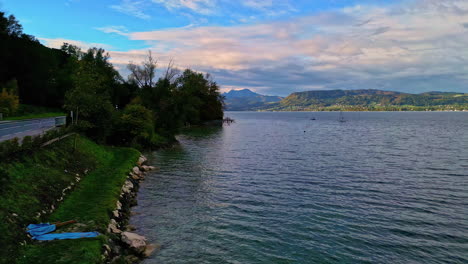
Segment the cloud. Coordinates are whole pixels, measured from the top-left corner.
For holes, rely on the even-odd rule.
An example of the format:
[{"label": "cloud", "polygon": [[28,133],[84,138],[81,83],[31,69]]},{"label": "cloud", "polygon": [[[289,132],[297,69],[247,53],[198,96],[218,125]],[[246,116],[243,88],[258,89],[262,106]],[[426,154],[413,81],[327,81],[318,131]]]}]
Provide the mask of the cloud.
[{"label": "cloud", "polygon": [[111,5],[110,8],[116,11],[145,20],[148,20],[152,17],[144,12],[144,11],[147,5],[146,1],[130,0],[123,0],[120,4],[116,5]]},{"label": "cloud", "polygon": [[244,6],[245,6],[254,10],[260,11],[264,13],[269,16],[279,16],[285,14],[286,14],[297,11],[297,9],[293,7],[293,5],[287,0],[243,0],[239,2]]},{"label": "cloud", "polygon": [[104,27],[99,27],[94,29],[101,31],[105,33],[113,33],[124,36],[128,36],[128,29],[124,26],[108,26]]},{"label": "cloud", "polygon": [[194,12],[205,15],[212,14],[216,5],[216,1],[214,0],[151,0],[155,3],[160,4],[166,7],[167,9],[172,11],[178,9],[187,9]]},{"label": "cloud", "polygon": [[[225,26],[206,26],[179,28],[142,32],[124,32],[117,28],[102,29],[112,33],[124,33],[130,40],[146,42],[159,57],[161,65],[173,58],[180,67],[190,67],[201,71],[213,73],[220,84],[238,88],[244,87],[271,94],[286,95],[297,90],[324,89],[346,89],[369,88],[416,92],[435,90],[468,91],[468,54],[465,50],[468,37],[466,30],[468,23],[468,2],[456,0],[420,0],[405,4],[380,7],[369,5],[352,6],[339,10],[323,12],[287,20],[249,25]],[[146,50],[134,50],[127,52],[111,52],[112,61],[121,68],[131,60],[136,62],[143,61]],[[171,1],[173,6],[167,8],[188,8],[180,5],[189,5],[196,10],[210,1],[180,1]],[[242,2],[254,8],[269,8],[275,1],[262,1],[246,0]]]},{"label": "cloud", "polygon": [[74,40],[59,38],[52,39],[48,38],[38,38],[43,44],[51,48],[53,48],[60,49],[63,44],[64,43],[68,43],[79,47],[83,50],[86,50],[93,47],[102,48],[108,50],[114,49],[115,48],[110,45],[109,45],[101,43],[92,43]]},{"label": "cloud", "polygon": [[162,5],[171,11],[175,11],[179,12],[181,10],[188,11],[207,16],[222,16],[231,17],[242,16],[236,13],[240,7],[246,7],[250,9],[269,16],[277,16],[295,11],[297,10],[289,3],[289,0],[241,0],[237,1],[225,0],[150,0],[154,3]]},{"label": "cloud", "polygon": [[273,0],[245,0],[241,3],[246,6],[254,9],[258,9],[262,10],[270,8],[273,6],[274,2]]}]

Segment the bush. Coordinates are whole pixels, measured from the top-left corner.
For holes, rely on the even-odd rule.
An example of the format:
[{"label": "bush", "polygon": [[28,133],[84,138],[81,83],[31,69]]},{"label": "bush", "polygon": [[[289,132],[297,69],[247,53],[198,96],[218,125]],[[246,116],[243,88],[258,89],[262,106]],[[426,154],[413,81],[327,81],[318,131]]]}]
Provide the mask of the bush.
[{"label": "bush", "polygon": [[136,147],[140,149],[146,147],[151,147],[151,143],[154,136],[154,129],[153,114],[150,110],[139,104],[131,104],[124,109],[122,113],[118,114],[116,118],[114,118],[114,128],[113,143]]},{"label": "bush", "polygon": [[5,114],[6,116],[10,116],[14,114],[18,108],[19,104],[19,100],[18,96],[10,93],[5,89],[4,88],[0,94],[0,112]]},{"label": "bush", "polygon": [[16,154],[21,151],[21,147],[20,147],[18,138],[13,138],[15,139],[5,141],[0,144],[0,156],[2,159],[6,159]]},{"label": "bush", "polygon": [[31,136],[27,136],[23,138],[21,146],[22,150],[28,152],[32,151],[34,149],[32,137]]},{"label": "bush", "polygon": [[64,135],[69,132],[65,127],[61,129],[56,129],[47,131],[44,135],[40,135],[32,137],[28,136],[24,137],[21,143],[18,138],[11,139],[6,141],[0,142],[0,160],[10,160],[14,159],[19,156],[24,155],[24,153],[29,153],[34,151],[38,149],[46,142],[53,139]]}]

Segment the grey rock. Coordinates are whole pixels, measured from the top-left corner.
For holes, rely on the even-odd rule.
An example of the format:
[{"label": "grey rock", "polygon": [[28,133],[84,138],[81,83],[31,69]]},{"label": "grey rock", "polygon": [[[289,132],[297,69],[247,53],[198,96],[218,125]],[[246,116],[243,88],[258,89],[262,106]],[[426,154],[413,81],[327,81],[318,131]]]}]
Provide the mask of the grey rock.
[{"label": "grey rock", "polygon": [[126,193],[130,193],[131,191],[134,187],[132,182],[128,180],[126,180],[124,186],[122,188],[122,192]]},{"label": "grey rock", "polygon": [[145,249],[142,254],[146,258],[151,256],[157,249],[158,249],[160,248],[156,245],[152,244],[148,244],[145,248]]},{"label": "grey rock", "polygon": [[135,231],[136,229],[136,227],[132,225],[127,225],[126,230],[127,231]]},{"label": "grey rock", "polygon": [[140,156],[139,160],[138,160],[137,164],[140,166],[144,165],[147,161],[147,158],[143,156]]},{"label": "grey rock", "polygon": [[139,170],[139,166],[138,168],[137,166],[133,168],[132,171],[134,174],[140,175],[141,173],[140,168]]},{"label": "grey rock", "polygon": [[114,217],[117,218],[121,217],[120,216],[119,211],[117,210],[115,210],[112,212]]},{"label": "grey rock", "polygon": [[138,253],[140,253],[140,254],[144,252],[146,248],[146,241],[147,239],[143,236],[134,233],[128,232],[123,232],[121,235],[121,240],[133,250]]}]

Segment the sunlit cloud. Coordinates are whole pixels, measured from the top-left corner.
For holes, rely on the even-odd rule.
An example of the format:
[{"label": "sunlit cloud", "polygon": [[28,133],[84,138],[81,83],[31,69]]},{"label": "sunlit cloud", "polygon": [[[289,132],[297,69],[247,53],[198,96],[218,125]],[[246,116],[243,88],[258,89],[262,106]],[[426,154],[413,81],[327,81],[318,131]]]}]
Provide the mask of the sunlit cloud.
[{"label": "sunlit cloud", "polygon": [[102,48],[107,50],[111,50],[115,48],[114,47],[110,45],[102,43],[93,43],[67,39],[59,38],[49,39],[51,38],[38,38],[43,44],[49,47],[53,48],[60,49],[63,44],[66,43],[77,46],[78,47],[85,51],[86,50],[93,47]]},{"label": "sunlit cloud", "polygon": [[[348,89],[369,88],[416,92],[435,90],[466,91],[468,84],[468,53],[466,47],[468,40],[468,2],[459,0],[417,0],[398,4],[384,6],[368,5],[357,5],[269,22],[228,26],[193,26],[136,32],[129,32],[125,27],[117,26],[100,27],[96,29],[109,34],[118,34],[138,43],[145,43],[153,52],[162,68],[172,59],[179,68],[189,67],[199,71],[212,73],[221,85],[237,89],[248,88],[270,94],[286,95],[295,91],[317,89]],[[216,9],[221,0],[175,1],[152,0],[171,9],[186,9],[198,12],[208,7]],[[125,65],[132,61],[138,63],[144,60],[148,50],[110,51],[112,61],[125,76]],[[245,0],[240,3],[254,9],[270,9],[278,5],[278,1],[270,0],[265,1]],[[50,46],[59,40],[48,40]]]}]

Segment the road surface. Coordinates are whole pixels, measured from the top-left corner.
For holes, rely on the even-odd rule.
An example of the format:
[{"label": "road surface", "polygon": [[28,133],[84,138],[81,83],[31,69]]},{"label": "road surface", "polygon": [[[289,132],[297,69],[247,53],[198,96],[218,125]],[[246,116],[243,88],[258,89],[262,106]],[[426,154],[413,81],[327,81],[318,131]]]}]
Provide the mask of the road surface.
[{"label": "road surface", "polygon": [[20,139],[26,136],[31,136],[38,135],[54,127],[55,127],[55,118],[45,118],[43,119],[38,119],[22,121],[8,121],[0,122],[0,142],[11,139],[16,137]]}]

